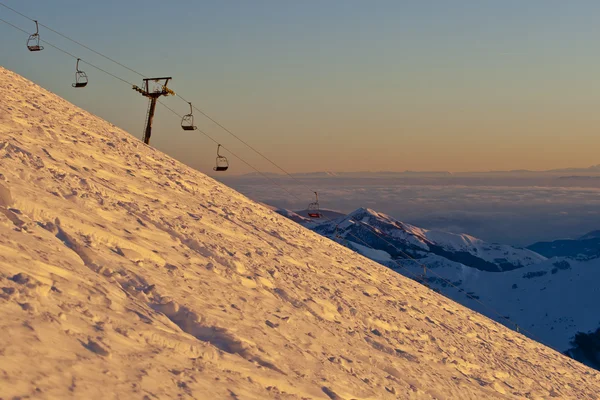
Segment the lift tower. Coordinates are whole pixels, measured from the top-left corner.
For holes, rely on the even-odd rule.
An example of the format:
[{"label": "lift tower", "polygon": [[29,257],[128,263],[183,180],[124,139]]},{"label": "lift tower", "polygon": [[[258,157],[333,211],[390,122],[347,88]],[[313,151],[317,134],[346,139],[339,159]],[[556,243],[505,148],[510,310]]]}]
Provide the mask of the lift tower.
[{"label": "lift tower", "polygon": [[167,85],[171,77],[163,77],[161,78],[151,78],[143,79],[144,83],[141,88],[135,85],[134,84],[133,89],[140,93],[143,96],[149,98],[149,103],[144,133],[144,143],[149,144],[151,135],[153,118],[154,116],[157,99],[162,96],[175,95],[175,92],[168,88]]}]

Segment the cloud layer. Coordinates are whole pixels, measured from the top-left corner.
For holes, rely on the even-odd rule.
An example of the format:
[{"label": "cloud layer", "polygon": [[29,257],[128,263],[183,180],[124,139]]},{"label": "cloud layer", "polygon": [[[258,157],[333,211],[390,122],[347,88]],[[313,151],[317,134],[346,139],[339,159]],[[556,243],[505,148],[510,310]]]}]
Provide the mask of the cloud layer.
[{"label": "cloud layer", "polygon": [[[547,181],[527,182],[505,178],[494,178],[487,176],[484,182],[471,179],[462,181],[438,179],[434,180],[420,179],[405,180],[393,179],[349,179],[323,178],[304,181],[308,187],[318,190],[322,207],[348,212],[360,207],[369,207],[388,214],[400,220],[426,228],[471,234],[488,241],[523,246],[531,244],[537,241],[580,236],[591,230],[600,229],[600,189],[593,187],[573,187],[549,186]],[[292,196],[278,186],[257,178],[242,178],[229,179],[225,182],[253,199],[280,207],[296,210],[304,208],[312,200],[308,188],[290,179],[275,177],[275,181],[295,196]],[[547,186],[536,186],[537,182]]]}]

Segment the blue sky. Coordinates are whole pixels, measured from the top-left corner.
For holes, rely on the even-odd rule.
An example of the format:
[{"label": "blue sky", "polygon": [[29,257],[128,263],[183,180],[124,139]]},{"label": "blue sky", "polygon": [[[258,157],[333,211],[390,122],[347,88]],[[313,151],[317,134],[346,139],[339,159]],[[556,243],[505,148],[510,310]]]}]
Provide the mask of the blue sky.
[{"label": "blue sky", "polygon": [[[432,1],[211,1],[105,1],[101,2],[1,0],[8,5],[149,76],[173,75],[173,88],[290,171],[333,170],[437,170],[540,169],[597,164],[600,85],[596,76],[600,66],[596,43],[600,5],[597,1]],[[52,49],[33,55],[24,48],[25,35],[0,23],[0,64],[18,73],[140,137],[147,102],[122,83],[89,68],[90,84],[85,90],[70,89],[75,61]],[[182,133],[174,116],[159,107],[152,144],[196,168],[208,170],[213,160],[214,144],[198,134]],[[43,29],[41,37],[132,82],[139,83],[141,78]],[[211,123],[198,118],[198,125],[261,169],[270,170],[269,166]],[[34,24],[0,7],[0,17],[31,31]],[[184,114],[186,105],[180,99],[167,99],[168,104]]]}]

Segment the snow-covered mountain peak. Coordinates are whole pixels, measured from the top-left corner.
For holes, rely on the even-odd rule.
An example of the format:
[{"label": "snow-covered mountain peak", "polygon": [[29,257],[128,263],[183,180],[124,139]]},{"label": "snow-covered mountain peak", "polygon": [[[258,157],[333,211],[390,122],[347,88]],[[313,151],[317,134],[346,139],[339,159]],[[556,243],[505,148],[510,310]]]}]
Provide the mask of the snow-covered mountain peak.
[{"label": "snow-covered mountain peak", "polygon": [[373,218],[390,223],[394,223],[393,219],[389,216],[383,213],[378,212],[370,208],[362,207],[357,209],[346,215],[346,217],[355,220],[360,221],[364,219]]},{"label": "snow-covered mountain peak", "polygon": [[400,232],[404,232],[416,237],[424,244],[428,241],[424,235],[426,231],[418,227],[396,220],[387,214],[368,208],[362,207],[348,214],[345,218],[349,219],[356,222],[361,222],[377,228],[386,230],[390,233],[397,234]]},{"label": "snow-covered mountain peak", "polygon": [[[399,221],[388,215],[369,208],[362,207],[345,216],[310,228],[322,234],[328,235],[335,234],[351,241],[358,242],[367,241],[377,249],[389,251],[391,257],[408,258],[406,257],[421,258],[431,253],[444,257],[454,262],[459,262],[472,267],[488,271],[501,271],[514,269],[544,261],[546,258],[530,250],[517,248],[507,245],[489,243],[467,234],[460,234],[421,228],[404,222]],[[351,220],[354,224],[344,224]]]},{"label": "snow-covered mountain peak", "polygon": [[348,214],[348,217],[352,218],[356,218],[360,216],[369,215],[376,217],[381,217],[386,214],[379,213],[373,209],[364,207],[361,207]]}]

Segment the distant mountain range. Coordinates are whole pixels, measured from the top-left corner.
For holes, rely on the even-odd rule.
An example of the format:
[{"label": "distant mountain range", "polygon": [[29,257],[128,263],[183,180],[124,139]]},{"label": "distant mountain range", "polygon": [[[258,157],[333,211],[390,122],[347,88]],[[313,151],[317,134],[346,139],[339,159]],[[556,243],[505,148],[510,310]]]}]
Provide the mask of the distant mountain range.
[{"label": "distant mountain range", "polygon": [[[447,171],[366,171],[344,172],[322,171],[313,172],[295,173],[289,175],[298,178],[357,178],[380,177],[386,178],[401,177],[437,177],[452,176],[453,174]],[[272,173],[273,172],[263,173],[254,172],[241,175],[239,177],[260,177],[264,175],[271,177],[284,176],[284,174]]]},{"label": "distant mountain range", "polygon": [[600,164],[592,166],[591,166],[587,168],[572,168],[558,169],[550,170],[547,172],[558,172],[562,173],[581,172],[596,172],[600,173]]},{"label": "distant mountain range", "polygon": [[491,173],[600,173],[600,164],[584,168],[564,168],[560,169],[540,170],[529,170],[525,169],[511,170],[489,171]]},{"label": "distant mountain range", "polygon": [[[519,175],[528,174],[578,174],[576,173],[600,174],[600,164],[584,168],[568,168],[544,170],[529,170],[525,169],[509,170],[473,171],[456,172],[454,173],[447,171],[413,171],[409,170],[403,171],[359,171],[347,172],[321,171],[298,173],[292,173],[291,175],[298,178],[330,178],[334,177],[345,178],[362,178],[377,177],[381,178],[408,177],[437,177],[466,176],[492,174],[490,175],[507,174],[515,174]],[[284,176],[283,174],[269,172],[265,173],[251,172],[253,173],[244,174],[239,177],[259,177],[263,174],[271,177]],[[564,178],[577,178],[577,176],[568,176]]]},{"label": "distant mountain range", "polygon": [[593,231],[577,239],[563,239],[550,242],[539,242],[527,247],[531,250],[549,258],[554,257],[569,257],[569,258],[586,261],[600,257],[600,231]]},{"label": "distant mountain range", "polygon": [[[506,245],[489,243],[469,235],[429,230],[398,221],[389,216],[367,208],[360,208],[346,215],[330,211],[328,217],[321,220],[307,219],[303,213],[280,209],[276,211],[300,224],[406,276],[424,282],[432,289],[499,322],[512,327],[504,318],[508,319],[519,326],[523,332],[593,367],[600,369],[600,354],[592,350],[600,346],[600,333],[594,333],[600,326],[598,303],[600,295],[600,231],[591,232],[579,238],[536,243],[524,249]],[[423,264],[429,272],[423,273]]]}]

